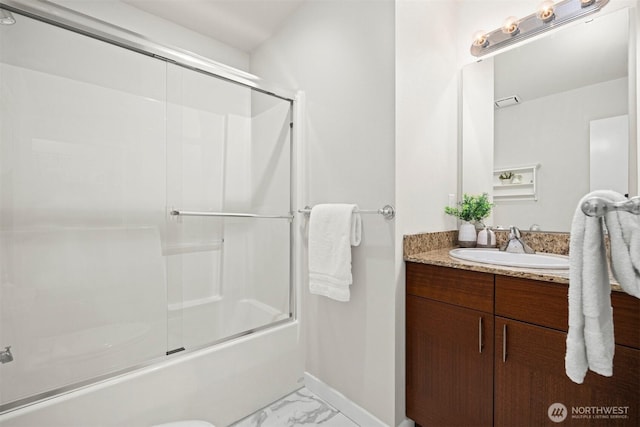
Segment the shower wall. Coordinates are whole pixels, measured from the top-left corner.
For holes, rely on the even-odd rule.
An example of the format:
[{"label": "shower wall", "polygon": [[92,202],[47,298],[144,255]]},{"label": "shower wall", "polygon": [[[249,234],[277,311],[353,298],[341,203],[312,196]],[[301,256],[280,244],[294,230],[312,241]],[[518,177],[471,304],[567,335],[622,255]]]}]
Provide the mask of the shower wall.
[{"label": "shower wall", "polygon": [[[65,391],[153,361],[155,368],[136,372],[66,396],[0,416],[2,426],[44,420],[66,426],[71,395],[95,409],[96,418],[107,395],[125,386],[156,399],[165,391],[151,383],[176,384],[176,407],[159,410],[156,415],[175,416],[191,406],[184,399],[191,396],[194,406],[205,409],[206,419],[230,422],[292,390],[302,371],[296,321],[259,334],[254,343],[248,338],[181,358],[167,357],[167,352],[198,349],[292,317],[291,268],[292,225],[287,219],[231,218],[168,215],[171,209],[208,212],[245,212],[284,215],[291,211],[291,102],[17,15],[17,24],[0,29],[0,346],[12,345],[14,361],[0,366],[0,405],[17,406],[44,393]],[[213,374],[201,391],[230,394],[223,398],[197,393],[193,381],[171,380],[172,371],[192,376],[197,365],[205,372],[236,372],[236,376]],[[105,425],[143,420],[138,412],[117,415],[106,414]],[[213,404],[241,398],[248,383],[260,390],[243,404],[232,406]],[[281,373],[284,381],[279,385],[254,370],[262,368]],[[268,337],[271,333],[279,348],[269,348]],[[127,398],[120,402],[126,410]]]}]

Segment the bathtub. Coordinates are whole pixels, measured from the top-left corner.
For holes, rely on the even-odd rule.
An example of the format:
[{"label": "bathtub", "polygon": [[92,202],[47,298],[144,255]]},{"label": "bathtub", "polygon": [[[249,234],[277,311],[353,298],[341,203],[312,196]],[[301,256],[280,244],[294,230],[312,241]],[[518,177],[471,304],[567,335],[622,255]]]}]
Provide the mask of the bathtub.
[{"label": "bathtub", "polygon": [[[5,427],[138,426],[145,426],[182,419],[197,419],[206,420],[219,427],[228,425],[302,386],[304,370],[299,320],[285,320],[282,324],[233,339],[201,350],[170,356],[164,361],[25,407],[0,415],[0,426]],[[249,302],[241,304],[251,313],[255,306]]]},{"label": "bathtub", "polygon": [[[3,312],[2,326],[13,332],[11,342],[15,344],[15,360],[0,371],[4,399],[10,402],[44,391],[44,400],[10,410],[0,416],[0,426],[147,426],[180,419],[203,419],[221,427],[239,419],[300,387],[303,375],[303,353],[301,348],[299,323],[289,311],[246,296],[247,283],[237,282],[223,293],[199,294],[189,288],[182,294],[191,297],[177,302],[167,302],[164,288],[156,284],[163,281],[164,261],[159,254],[158,234],[151,228],[121,230],[104,229],[52,231],[3,235],[3,242],[20,241],[14,245],[15,259],[30,259],[46,252],[49,275],[44,275],[24,264],[24,269],[13,273],[20,283],[33,283],[33,286],[14,286],[9,282],[3,284],[2,295],[16,302]],[[112,250],[120,263],[136,258],[115,280],[95,288],[109,290],[103,293],[82,287],[85,282],[101,284],[100,270],[91,264],[86,270],[96,272],[64,283],[80,297],[63,298],[67,293],[48,292],[51,277],[68,277],[60,271],[77,252],[50,251],[51,242],[58,242],[63,237],[84,251],[84,260],[98,258],[92,242],[99,238],[103,252],[128,238],[130,250]],[[288,307],[288,290],[284,289],[281,295],[273,291],[264,298],[277,296],[281,307]],[[168,356],[164,353],[176,347],[187,349]],[[154,272],[152,279],[142,282],[137,278],[150,276],[148,271]],[[77,324],[78,317],[93,322]],[[102,304],[87,304],[96,299]],[[117,290],[110,283],[118,283]],[[131,296],[134,289],[138,298]]]}]

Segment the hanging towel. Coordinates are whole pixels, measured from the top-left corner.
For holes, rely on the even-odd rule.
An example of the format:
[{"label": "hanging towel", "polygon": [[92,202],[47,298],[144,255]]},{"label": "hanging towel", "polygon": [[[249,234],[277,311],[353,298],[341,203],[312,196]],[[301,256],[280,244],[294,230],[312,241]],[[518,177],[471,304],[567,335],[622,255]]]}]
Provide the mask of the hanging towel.
[{"label": "hanging towel", "polygon": [[640,299],[640,215],[633,214],[625,211],[612,211],[606,214],[606,224],[609,234],[611,249],[611,264],[612,272],[617,281],[625,292]]},{"label": "hanging towel", "polygon": [[351,204],[320,204],[313,207],[310,214],[309,231],[309,287],[312,294],[322,295],[343,302],[349,301],[350,297],[349,287],[352,282],[351,261],[351,246],[359,246],[361,238],[361,221],[357,205]]},{"label": "hanging towel", "polygon": [[614,337],[611,301],[611,291],[604,239],[603,221],[599,218],[586,216],[580,209],[585,200],[592,197],[600,197],[613,202],[624,200],[623,196],[611,191],[595,191],[585,196],[578,204],[572,221],[570,240],[569,326],[566,344],[565,368],[568,378],[577,383],[582,383],[588,369],[605,376],[612,376],[614,349]]}]

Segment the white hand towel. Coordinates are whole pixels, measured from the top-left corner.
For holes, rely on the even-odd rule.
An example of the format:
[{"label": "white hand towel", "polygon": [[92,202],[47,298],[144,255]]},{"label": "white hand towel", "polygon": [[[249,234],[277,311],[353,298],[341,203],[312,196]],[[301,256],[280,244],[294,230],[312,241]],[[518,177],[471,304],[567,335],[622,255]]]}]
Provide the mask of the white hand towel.
[{"label": "white hand towel", "polygon": [[625,292],[640,299],[640,216],[624,211],[611,211],[606,216],[606,223],[609,234],[611,249],[611,263],[613,275]]},{"label": "white hand towel", "polygon": [[569,317],[569,328],[566,342],[567,346],[565,361],[565,368],[567,376],[576,383],[582,383],[588,369],[605,376],[612,376],[613,358],[615,349],[611,300],[611,288],[606,257],[602,220],[598,218],[588,217],[580,209],[585,199],[593,197],[601,197],[614,202],[621,200],[622,196],[612,191],[596,191],[585,196],[579,203],[576,209],[571,227],[570,250]]},{"label": "white hand towel", "polygon": [[350,291],[349,287],[352,282],[351,261],[351,246],[359,246],[361,238],[361,218],[357,211],[357,205],[351,204],[320,204],[313,207],[310,215],[309,230],[309,287],[311,293],[328,297],[343,302],[350,301]]}]

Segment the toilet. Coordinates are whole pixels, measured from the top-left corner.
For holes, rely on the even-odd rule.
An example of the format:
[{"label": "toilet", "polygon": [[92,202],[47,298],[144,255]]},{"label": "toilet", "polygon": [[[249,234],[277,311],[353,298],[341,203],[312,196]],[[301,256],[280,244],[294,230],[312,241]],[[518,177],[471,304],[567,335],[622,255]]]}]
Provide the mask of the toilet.
[{"label": "toilet", "polygon": [[151,427],[215,427],[214,425],[208,422],[200,420],[184,420],[182,421],[177,421],[156,425]]}]

